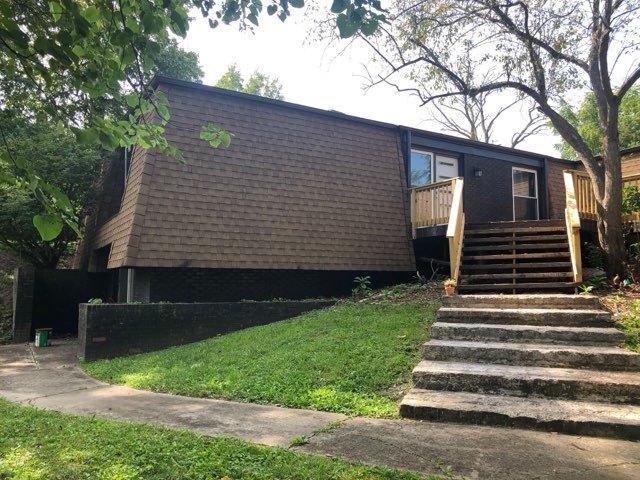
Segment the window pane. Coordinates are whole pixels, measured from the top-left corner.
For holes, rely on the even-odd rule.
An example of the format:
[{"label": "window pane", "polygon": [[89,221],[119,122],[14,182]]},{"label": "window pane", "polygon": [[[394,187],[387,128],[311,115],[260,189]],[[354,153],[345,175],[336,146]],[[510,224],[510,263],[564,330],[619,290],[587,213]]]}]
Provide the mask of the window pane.
[{"label": "window pane", "polygon": [[516,196],[529,197],[536,197],[536,190],[535,179],[536,175],[532,172],[529,172],[517,170],[513,170],[513,186],[514,192],[512,193]]},{"label": "window pane", "polygon": [[514,220],[538,220],[537,211],[537,199],[533,198],[529,198],[519,197],[515,196],[514,199]]},{"label": "window pane", "polygon": [[412,151],[411,154],[411,186],[414,187],[423,186],[432,182],[432,173],[431,169],[432,163],[432,155],[424,152]]}]

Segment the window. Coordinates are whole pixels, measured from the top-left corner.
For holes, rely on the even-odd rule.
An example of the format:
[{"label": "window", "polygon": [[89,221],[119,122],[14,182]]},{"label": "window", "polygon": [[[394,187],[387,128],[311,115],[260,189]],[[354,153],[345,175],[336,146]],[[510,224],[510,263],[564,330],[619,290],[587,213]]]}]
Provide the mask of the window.
[{"label": "window", "polygon": [[418,187],[426,185],[433,182],[433,154],[427,152],[416,150],[411,150],[410,168],[411,174],[410,183],[411,187]]},{"label": "window", "polygon": [[513,204],[514,220],[537,220],[539,215],[538,210],[537,173],[535,170],[530,170],[513,167],[512,172]]}]

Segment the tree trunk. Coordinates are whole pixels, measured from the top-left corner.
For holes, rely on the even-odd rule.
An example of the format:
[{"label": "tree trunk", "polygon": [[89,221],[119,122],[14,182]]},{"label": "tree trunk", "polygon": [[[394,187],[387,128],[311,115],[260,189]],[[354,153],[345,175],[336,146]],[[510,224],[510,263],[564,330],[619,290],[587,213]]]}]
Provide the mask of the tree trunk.
[{"label": "tree trunk", "polygon": [[622,276],[624,272],[624,263],[626,256],[622,225],[622,185],[621,162],[617,128],[604,137],[602,163],[605,178],[600,179],[600,182],[594,183],[594,189],[596,196],[598,219],[598,236],[600,245],[605,254],[605,264],[608,277],[612,278],[616,275]]}]

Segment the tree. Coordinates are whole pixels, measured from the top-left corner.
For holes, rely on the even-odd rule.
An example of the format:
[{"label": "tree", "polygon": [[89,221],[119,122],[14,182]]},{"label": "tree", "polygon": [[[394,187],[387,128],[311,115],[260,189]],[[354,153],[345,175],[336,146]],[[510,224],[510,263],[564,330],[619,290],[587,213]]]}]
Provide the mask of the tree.
[{"label": "tree", "polygon": [[[561,107],[560,112],[577,130],[584,139],[592,153],[597,156],[602,150],[603,144],[603,137],[599,124],[597,103],[593,93],[586,93],[576,111],[566,102]],[[620,148],[624,149],[640,145],[640,88],[632,87],[620,102],[619,123]],[[562,141],[557,147],[563,158],[577,160],[578,156],[576,152],[566,141]]]},{"label": "tree", "polygon": [[178,46],[178,43],[173,39],[169,39],[162,48],[160,53],[152,70],[153,74],[157,74],[191,82],[202,83],[204,73],[199,63],[198,53],[186,51]]},{"label": "tree", "polygon": [[[73,133],[61,126],[42,121],[33,122],[5,113],[0,118],[0,123],[5,135],[5,147],[0,147],[0,151],[9,148],[14,151],[18,161],[27,158],[31,159],[31,165],[36,175],[45,181],[57,185],[67,193],[75,215],[80,216],[87,213],[93,204],[95,188],[95,181],[106,153],[97,145],[79,145]],[[24,190],[13,184],[0,185],[0,247],[38,267],[55,267],[61,256],[70,251],[70,246],[77,237],[69,226],[65,226],[56,238],[48,241],[43,241],[33,226],[32,217],[36,215],[41,207],[37,200],[31,196]],[[11,167],[4,166],[0,169],[0,173],[7,173],[6,169]]]},{"label": "tree", "polygon": [[[491,91],[514,91],[529,98],[548,119],[552,126],[575,151],[592,181],[597,208],[599,242],[606,255],[606,265],[609,276],[622,273],[625,251],[622,233],[621,207],[622,201],[619,125],[620,103],[640,77],[640,64],[636,39],[640,20],[638,0],[578,0],[571,2],[497,0],[397,0],[390,12],[383,10],[378,0],[334,0],[332,7],[341,37],[359,36],[386,66],[378,81],[385,82],[402,73],[409,73],[427,81],[433,80],[428,101],[464,95],[473,97]],[[579,130],[561,114],[561,98],[580,89],[593,93],[598,113],[598,127],[603,139],[600,159],[596,156]],[[474,70],[479,72],[480,83],[468,83],[460,72],[461,55],[470,55]]]},{"label": "tree", "polygon": [[[22,96],[23,101],[6,111],[16,112],[19,106],[25,116],[38,116],[54,123],[61,122],[74,130],[79,140],[86,143],[97,143],[108,149],[137,145],[144,148],[155,148],[162,152],[180,158],[180,151],[168,142],[163,130],[171,117],[166,97],[150,88],[148,79],[159,59],[170,32],[184,37],[188,28],[188,8],[195,7],[208,19],[211,27],[237,22],[245,29],[251,24],[257,25],[264,6],[262,0],[231,1],[201,0],[167,0],[160,2],[133,0],[0,0],[0,81],[2,93],[11,92],[13,100]],[[76,217],[69,199],[60,189],[38,177],[29,159],[16,156],[6,147],[0,157],[0,161],[6,168],[0,182],[26,191],[42,205],[42,212],[34,217],[34,222],[44,240],[51,240],[60,234],[65,224],[78,232]],[[303,0],[268,0],[266,7],[267,15],[277,15],[283,22],[290,14],[290,7],[303,7]],[[204,125],[201,134],[213,145],[225,142],[226,134],[212,125]],[[122,118],[105,108],[112,99],[128,106],[127,115]],[[5,109],[3,94],[0,98],[0,108]]]},{"label": "tree", "polygon": [[226,72],[222,75],[216,84],[218,87],[241,92],[257,95],[274,99],[283,100],[284,98],[281,92],[282,86],[277,78],[272,78],[256,70],[249,78],[246,83],[236,65],[232,64],[228,68]]}]

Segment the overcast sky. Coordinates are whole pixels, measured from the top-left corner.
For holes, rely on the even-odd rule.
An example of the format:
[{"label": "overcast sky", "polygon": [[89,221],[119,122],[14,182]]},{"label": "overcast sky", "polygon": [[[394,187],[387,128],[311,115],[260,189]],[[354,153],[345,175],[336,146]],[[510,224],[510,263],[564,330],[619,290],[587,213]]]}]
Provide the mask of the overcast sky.
[{"label": "overcast sky", "polygon": [[[401,125],[442,132],[440,126],[429,120],[430,114],[424,107],[420,107],[417,99],[406,93],[397,93],[393,87],[382,85],[365,91],[364,64],[370,61],[371,55],[366,47],[358,45],[349,46],[348,41],[341,41],[336,45],[329,45],[325,42],[315,41],[311,21],[297,9],[292,9],[292,16],[283,23],[275,18],[262,15],[260,26],[253,31],[239,31],[237,26],[223,26],[211,30],[206,21],[195,12],[187,38],[180,43],[183,48],[198,53],[205,75],[204,84],[214,84],[231,63],[236,63],[243,74],[248,77],[256,68],[268,75],[278,77],[283,87],[283,93],[287,101],[324,109],[333,109],[344,113]],[[518,148],[550,155],[559,155],[553,146],[559,140],[549,133],[531,138]],[[519,112],[515,109],[506,122],[519,123]],[[505,132],[498,140],[506,144],[512,132]]]}]

